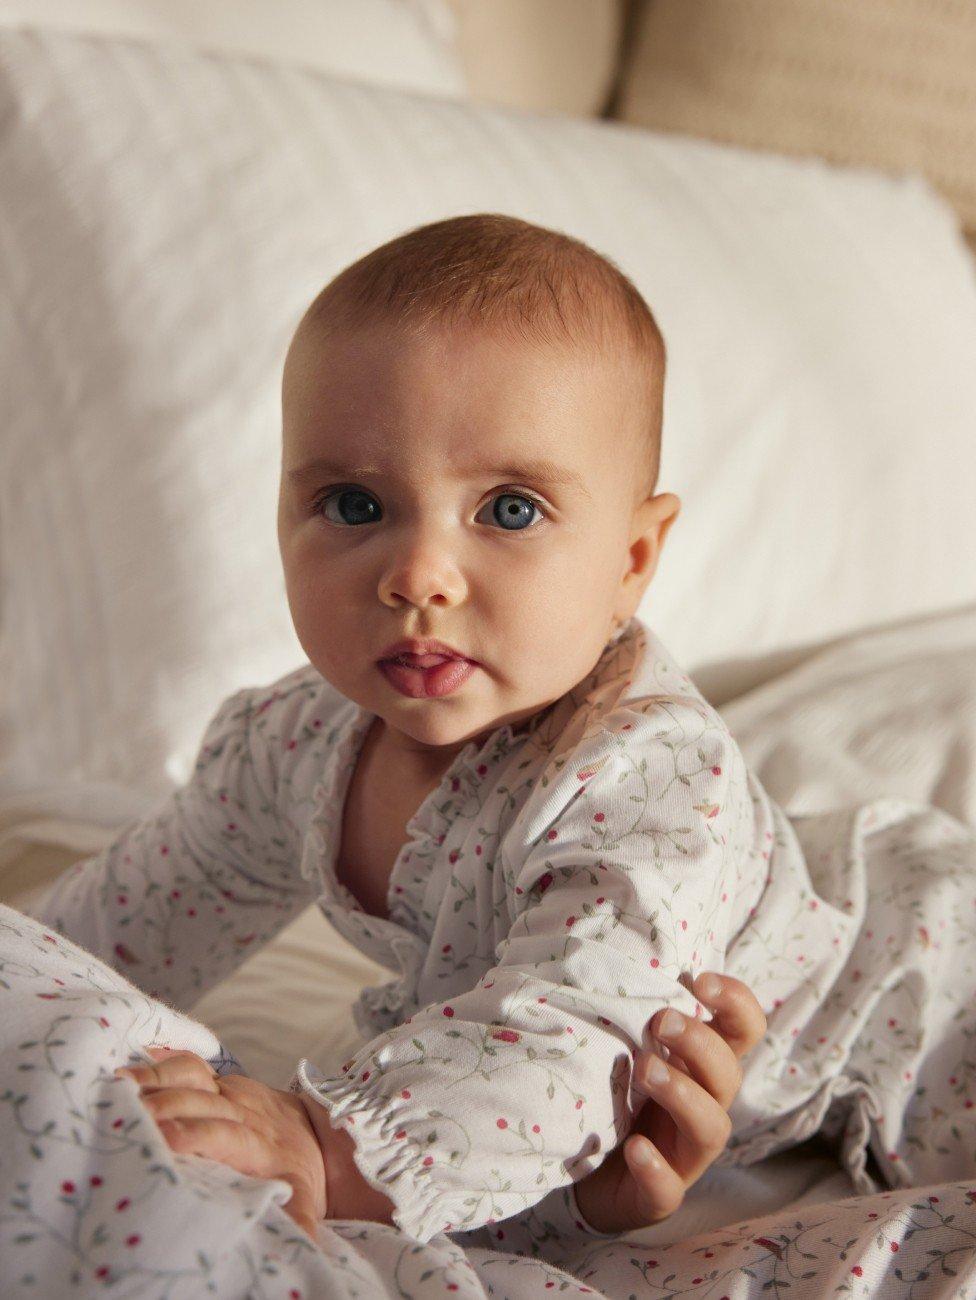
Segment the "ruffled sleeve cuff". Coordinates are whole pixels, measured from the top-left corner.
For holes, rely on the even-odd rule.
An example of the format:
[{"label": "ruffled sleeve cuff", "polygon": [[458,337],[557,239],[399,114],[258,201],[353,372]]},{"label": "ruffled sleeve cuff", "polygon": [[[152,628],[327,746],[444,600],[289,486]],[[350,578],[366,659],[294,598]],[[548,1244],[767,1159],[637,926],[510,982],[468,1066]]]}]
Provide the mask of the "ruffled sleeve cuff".
[{"label": "ruffled sleeve cuff", "polygon": [[389,1197],[394,1206],[392,1219],[400,1229],[420,1242],[427,1242],[438,1233],[458,1230],[456,1192],[439,1188],[435,1182],[437,1155],[422,1149],[413,1135],[417,1127],[417,1115],[409,1106],[409,1095],[380,1096],[368,1075],[354,1079],[324,1076],[312,1063],[302,1059],[290,1084],[291,1091],[304,1093],[327,1109],[333,1127],[345,1129],[355,1140],[354,1161],[369,1185]]}]

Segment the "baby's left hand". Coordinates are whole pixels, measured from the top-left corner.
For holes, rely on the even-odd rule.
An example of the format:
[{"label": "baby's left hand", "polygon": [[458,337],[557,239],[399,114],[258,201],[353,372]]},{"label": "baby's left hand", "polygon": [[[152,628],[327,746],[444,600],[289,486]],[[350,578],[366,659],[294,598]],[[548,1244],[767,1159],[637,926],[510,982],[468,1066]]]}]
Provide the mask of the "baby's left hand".
[{"label": "baby's left hand", "polygon": [[281,1179],[290,1184],[294,1193],[284,1209],[314,1240],[317,1224],[326,1214],[326,1178],[323,1154],[305,1108],[298,1095],[275,1089],[238,1073],[218,1076],[208,1063],[195,1053],[160,1047],[148,1048],[157,1064],[119,1068],[116,1072],[140,1084],[140,1100],[146,1105],[173,1151],[207,1157],[250,1176]]}]

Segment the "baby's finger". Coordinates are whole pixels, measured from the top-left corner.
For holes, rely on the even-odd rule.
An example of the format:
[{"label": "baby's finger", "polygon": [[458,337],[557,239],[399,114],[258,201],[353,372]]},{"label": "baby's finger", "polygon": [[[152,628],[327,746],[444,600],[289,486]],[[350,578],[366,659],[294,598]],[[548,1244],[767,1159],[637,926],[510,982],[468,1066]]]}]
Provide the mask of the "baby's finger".
[{"label": "baby's finger", "polygon": [[765,1036],[767,1025],[766,1015],[748,985],[733,977],[703,971],[692,984],[693,992],[713,1013],[711,1025],[722,1037],[737,1057],[744,1056]]},{"label": "baby's finger", "polygon": [[116,1069],[116,1075],[130,1078],[142,1086],[169,1087],[185,1086],[218,1092],[217,1076],[210,1066],[196,1054],[187,1052],[177,1052],[151,1065],[129,1066]]},{"label": "baby's finger", "polygon": [[239,1108],[221,1094],[194,1088],[168,1087],[159,1089],[150,1087],[141,1089],[139,1098],[157,1121],[172,1119],[213,1117],[243,1122]]},{"label": "baby's finger", "polygon": [[[670,1116],[679,1132],[686,1138],[694,1156],[675,1170],[686,1182],[697,1178],[726,1147],[732,1128],[728,1114],[710,1094],[690,1077],[680,1073],[658,1058],[650,1055],[646,1065],[635,1066],[633,1080],[638,1090],[647,1093]],[[641,1132],[643,1110],[636,1118],[635,1129]]]},{"label": "baby's finger", "polygon": [[636,1190],[633,1207],[627,1211],[632,1216],[627,1228],[621,1227],[618,1231],[647,1226],[671,1215],[682,1203],[686,1189],[684,1180],[676,1173],[649,1139],[644,1136],[632,1135],[623,1144],[624,1156]]},{"label": "baby's finger", "polygon": [[734,1052],[712,1026],[696,1019],[686,1017],[671,1007],[655,1014],[648,1025],[653,1035],[665,1044],[669,1051],[668,1064],[675,1070],[684,1065],[683,1073],[687,1074],[707,1091],[723,1109],[728,1109],[738,1092],[742,1081],[742,1069]]}]

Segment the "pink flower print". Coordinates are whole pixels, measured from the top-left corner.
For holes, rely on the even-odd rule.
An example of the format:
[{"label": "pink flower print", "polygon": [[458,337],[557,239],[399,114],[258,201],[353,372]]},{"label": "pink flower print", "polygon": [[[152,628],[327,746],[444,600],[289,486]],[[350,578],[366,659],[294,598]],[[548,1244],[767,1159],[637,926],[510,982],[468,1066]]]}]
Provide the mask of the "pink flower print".
[{"label": "pink flower print", "polygon": [[551,841],[556,838],[557,834],[556,829],[552,829],[547,832],[547,839]]},{"label": "pink flower print", "polygon": [[93,1187],[97,1187],[102,1185],[103,1179],[98,1175],[93,1175],[90,1179],[90,1185]]},{"label": "pink flower print", "polygon": [[447,954],[452,951],[452,945],[449,943],[443,945],[442,949],[442,953]]},{"label": "pink flower print", "polygon": [[502,1130],[507,1129],[508,1125],[508,1121],[504,1118],[498,1118],[496,1121],[496,1126]]},{"label": "pink flower print", "polygon": [[655,957],[651,959],[649,965],[653,968],[659,967],[660,963],[659,958]]},{"label": "pink flower print", "polygon": [[565,924],[567,928],[571,927],[576,921],[576,917],[572,915],[566,919]]},{"label": "pink flower print", "polygon": [[717,776],[722,774],[722,770],[721,766],[713,766],[711,769],[712,774]]},{"label": "pink flower print", "polygon": [[423,1166],[428,1167],[433,1164],[433,1157],[427,1155],[422,1162]]},{"label": "pink flower print", "polygon": [[512,1044],[517,1043],[520,1039],[521,1035],[517,1032],[510,1029],[501,1029],[491,1034],[493,1039]]},{"label": "pink flower print", "polygon": [[61,1190],[64,1195],[72,1195],[75,1191],[75,1184],[69,1180],[61,1183]]},{"label": "pink flower print", "polygon": [[538,880],[539,893],[544,893],[550,886],[553,882],[553,875],[549,872],[545,872]]},{"label": "pink flower print", "polygon": [[450,864],[454,864],[458,861],[459,855],[457,851],[452,851],[449,855],[449,860]]},{"label": "pink flower print", "polygon": [[131,1203],[128,1197],[120,1199],[116,1204],[115,1209],[118,1212],[123,1212],[128,1209]]},{"label": "pink flower print", "polygon": [[141,1236],[138,1234],[132,1234],[125,1239],[126,1246],[131,1248],[137,1246],[141,1241]]},{"label": "pink flower print", "polygon": [[538,1135],[541,1131],[540,1125],[534,1124],[532,1127],[532,1132]]},{"label": "pink flower print", "polygon": [[483,763],[478,765],[477,769],[476,769],[479,776],[483,776],[487,773],[488,769],[486,764]]},{"label": "pink flower print", "polygon": [[126,945],[120,942],[114,946],[114,952],[117,957],[128,964],[139,964],[140,960]]},{"label": "pink flower print", "polygon": [[445,1006],[443,1009],[443,1014],[445,1017],[452,1018],[455,1013],[453,1008],[449,1006]]},{"label": "pink flower print", "polygon": [[458,777],[453,777],[451,783],[451,788],[452,792],[456,792],[460,786],[460,781]]},{"label": "pink flower print", "polygon": [[482,855],[483,849],[480,844],[475,847],[475,852],[478,856]]},{"label": "pink flower print", "polygon": [[411,1094],[409,1090],[405,1089],[401,1092],[402,1098],[410,1100]]}]

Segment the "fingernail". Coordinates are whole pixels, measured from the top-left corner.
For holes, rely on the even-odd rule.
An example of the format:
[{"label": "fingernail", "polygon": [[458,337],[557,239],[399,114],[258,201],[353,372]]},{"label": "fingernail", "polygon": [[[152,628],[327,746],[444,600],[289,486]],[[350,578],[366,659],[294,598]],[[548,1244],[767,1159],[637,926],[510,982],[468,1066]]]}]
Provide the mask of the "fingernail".
[{"label": "fingernail", "polygon": [[672,1009],[668,1009],[665,1013],[660,1022],[658,1030],[658,1037],[669,1038],[677,1037],[683,1030],[685,1026],[684,1016]]},{"label": "fingernail", "polygon": [[648,1166],[658,1167],[660,1163],[648,1141],[632,1144],[629,1149],[633,1163],[643,1166]]},{"label": "fingernail", "polygon": [[701,977],[698,982],[698,987],[699,995],[703,1000],[714,1001],[721,994],[721,981],[716,975],[710,974],[706,974]]},{"label": "fingernail", "polygon": [[658,1057],[652,1057],[648,1063],[646,1068],[645,1075],[648,1083],[653,1086],[662,1086],[668,1081],[669,1075],[668,1067]]}]

